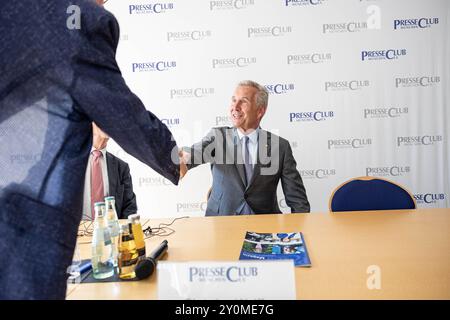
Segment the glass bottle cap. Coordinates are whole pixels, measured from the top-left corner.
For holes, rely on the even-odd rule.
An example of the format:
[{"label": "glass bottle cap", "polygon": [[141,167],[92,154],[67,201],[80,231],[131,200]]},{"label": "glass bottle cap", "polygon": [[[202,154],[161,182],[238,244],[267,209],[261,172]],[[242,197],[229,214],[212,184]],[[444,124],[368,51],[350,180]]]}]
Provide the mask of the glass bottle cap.
[{"label": "glass bottle cap", "polygon": [[132,214],[128,216],[128,220],[131,222],[139,221],[140,220],[140,216],[137,212],[136,214]]}]

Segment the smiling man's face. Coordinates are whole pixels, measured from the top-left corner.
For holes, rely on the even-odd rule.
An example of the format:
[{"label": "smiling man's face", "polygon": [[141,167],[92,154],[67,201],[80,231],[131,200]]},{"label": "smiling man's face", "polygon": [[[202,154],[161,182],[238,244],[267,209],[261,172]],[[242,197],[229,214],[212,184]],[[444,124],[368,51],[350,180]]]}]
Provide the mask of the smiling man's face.
[{"label": "smiling man's face", "polygon": [[256,101],[256,94],[258,90],[256,88],[249,86],[238,86],[235,91],[232,97],[230,109],[230,114],[232,122],[235,127],[240,129],[245,133],[252,129],[258,128],[261,120],[265,113],[265,108],[257,106]]}]

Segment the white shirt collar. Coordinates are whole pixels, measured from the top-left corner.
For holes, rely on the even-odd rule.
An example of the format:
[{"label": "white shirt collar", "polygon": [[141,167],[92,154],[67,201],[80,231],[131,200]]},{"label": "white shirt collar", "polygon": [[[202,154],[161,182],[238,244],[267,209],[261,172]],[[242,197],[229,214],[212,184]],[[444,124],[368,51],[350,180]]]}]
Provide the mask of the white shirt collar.
[{"label": "white shirt collar", "polygon": [[260,129],[258,128],[250,133],[246,135],[241,132],[237,127],[236,129],[238,134],[239,140],[242,140],[243,137],[246,136],[249,138],[250,142],[256,144],[258,139],[258,134]]},{"label": "white shirt collar", "polygon": [[[103,157],[106,157],[106,146],[105,148],[98,150],[102,153]],[[97,148],[96,150],[93,146],[91,149],[91,153],[92,155],[92,151],[97,150]]]}]

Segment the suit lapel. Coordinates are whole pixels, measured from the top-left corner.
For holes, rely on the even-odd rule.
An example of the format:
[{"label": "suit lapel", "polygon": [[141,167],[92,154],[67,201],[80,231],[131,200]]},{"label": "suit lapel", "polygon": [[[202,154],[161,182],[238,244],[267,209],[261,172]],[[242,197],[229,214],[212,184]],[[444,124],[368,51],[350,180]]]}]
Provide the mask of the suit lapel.
[{"label": "suit lapel", "polygon": [[116,177],[114,175],[116,164],[116,162],[109,152],[106,152],[107,169],[109,186],[109,191],[108,195],[114,195],[117,187],[116,183],[117,181]]},{"label": "suit lapel", "polygon": [[232,154],[236,155],[235,160],[235,167],[241,179],[242,184],[245,190],[246,182],[246,180],[243,157],[242,154],[242,146],[240,142],[239,137],[236,131],[238,129],[234,128],[233,133],[233,141],[234,141],[233,145],[234,149],[234,153]]},{"label": "suit lapel", "polygon": [[[258,140],[257,159],[256,163],[254,167],[253,174],[250,182],[247,186],[247,189],[253,184],[256,178],[260,176],[261,170],[261,165],[266,166],[268,165],[267,160],[270,159],[271,152],[270,133],[264,130],[260,129],[258,136]],[[265,158],[262,164],[261,160],[262,160],[260,157],[261,153]]]},{"label": "suit lapel", "polygon": [[250,183],[247,185],[247,189],[249,189],[249,188],[254,182],[257,176],[258,177],[260,174],[260,164],[258,163],[257,162],[254,166],[253,173]]}]

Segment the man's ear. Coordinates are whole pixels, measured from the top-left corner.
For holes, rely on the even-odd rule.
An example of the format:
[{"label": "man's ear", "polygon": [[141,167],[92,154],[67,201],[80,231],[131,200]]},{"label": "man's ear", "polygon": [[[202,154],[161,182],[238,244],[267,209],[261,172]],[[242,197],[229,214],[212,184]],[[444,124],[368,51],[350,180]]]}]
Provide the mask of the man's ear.
[{"label": "man's ear", "polygon": [[259,120],[261,120],[265,114],[265,113],[267,109],[267,107],[259,107],[257,113],[257,114],[259,118]]}]

